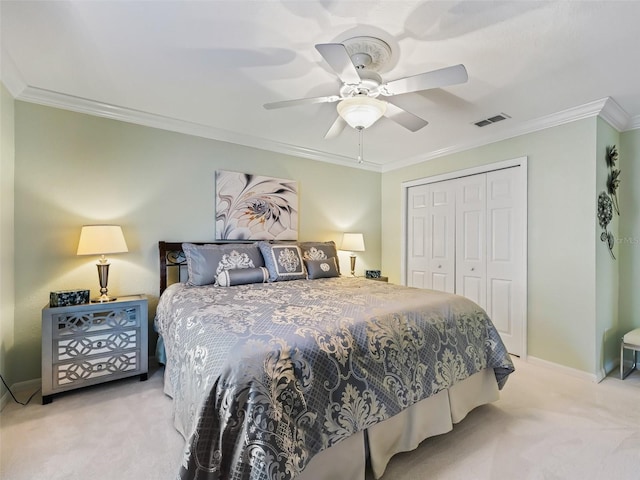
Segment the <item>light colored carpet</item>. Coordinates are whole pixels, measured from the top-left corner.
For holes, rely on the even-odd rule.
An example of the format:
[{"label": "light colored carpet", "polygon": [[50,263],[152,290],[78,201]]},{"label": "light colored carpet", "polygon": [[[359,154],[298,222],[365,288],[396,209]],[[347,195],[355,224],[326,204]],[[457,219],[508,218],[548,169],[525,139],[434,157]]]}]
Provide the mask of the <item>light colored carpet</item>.
[{"label": "light colored carpet", "polygon": [[[425,440],[415,451],[395,456],[382,480],[470,480],[563,480],[640,479],[640,372],[635,372],[623,382],[613,374],[598,385],[515,359],[517,371],[509,380],[498,402],[475,410],[449,434]],[[42,406],[37,395],[26,408],[11,402],[0,414],[0,478],[8,480],[85,480],[89,479],[122,480],[168,480],[176,477],[184,440],[172,426],[171,400],[162,393],[162,370],[153,369],[147,382],[129,379],[61,395],[49,405]]]}]

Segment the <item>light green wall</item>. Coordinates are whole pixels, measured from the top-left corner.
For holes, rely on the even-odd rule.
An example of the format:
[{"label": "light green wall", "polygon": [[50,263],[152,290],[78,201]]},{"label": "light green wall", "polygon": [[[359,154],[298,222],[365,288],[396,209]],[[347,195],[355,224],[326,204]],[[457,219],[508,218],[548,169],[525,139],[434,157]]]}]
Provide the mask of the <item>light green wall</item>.
[{"label": "light green wall", "polygon": [[[601,379],[614,368],[619,358],[619,344],[620,332],[618,310],[618,277],[619,261],[612,258],[606,243],[601,241],[602,228],[596,220],[594,239],[596,243],[596,319],[594,368]],[[619,149],[619,133],[606,122],[599,118],[597,125],[596,152],[596,198],[602,191],[607,192],[607,178],[609,171],[606,162],[606,147],[614,145]],[[619,259],[619,249],[617,240],[620,221],[614,209],[612,220],[608,227],[608,231],[612,233],[616,241],[613,251],[615,257]]]},{"label": "light green wall", "polygon": [[[21,358],[17,381],[39,378],[40,374],[41,309],[47,303],[50,290],[90,288],[94,297],[98,292],[95,258],[75,256],[81,224],[106,222],[122,224],[130,253],[111,256],[109,291],[114,294],[147,293],[151,299],[150,311],[154,313],[158,292],[158,241],[206,241],[214,239],[214,171],[223,169],[299,180],[299,240],[334,240],[339,244],[343,231],[359,231],[365,234],[366,251],[358,255],[357,274],[368,268],[380,268],[380,174],[240,146],[31,104],[18,101],[16,105],[15,225],[16,259],[15,282],[15,358]],[[348,257],[342,257],[341,263],[348,266]]]},{"label": "light green wall", "polygon": [[528,158],[528,355],[594,374],[595,343],[596,245],[594,237],[596,223],[596,173],[595,168],[597,119],[590,118],[495,143],[383,174],[382,186],[383,270],[393,282],[400,282],[401,246],[401,186],[402,182],[524,156]]},{"label": "light green wall", "polygon": [[[640,129],[618,135],[603,120],[587,119],[451,155],[383,174],[369,172],[20,102],[15,102],[3,87],[2,92],[2,209],[0,298],[2,305],[0,368],[14,383],[39,377],[40,345],[40,312],[51,290],[88,287],[96,295],[97,277],[93,259],[74,256],[81,224],[111,222],[122,224],[131,253],[111,257],[110,291],[114,294],[144,292],[150,296],[152,313],[158,298],[157,240],[211,240],[214,235],[213,176],[216,168],[298,179],[300,191],[300,239],[339,240],[342,231],[363,231],[368,250],[358,256],[358,274],[368,268],[379,268],[395,282],[400,281],[401,229],[401,182],[519,157],[528,156],[529,249],[528,274],[528,353],[532,356],[595,374],[615,353],[611,333],[640,326],[640,193],[632,186],[640,184]],[[620,191],[621,213],[618,236],[620,321],[615,326],[614,288],[603,294],[599,268],[612,280],[594,212],[602,181],[603,146],[620,140],[620,167],[623,171]],[[349,258],[341,257],[344,266]]]},{"label": "light green wall", "polygon": [[[15,376],[14,372],[10,367],[16,363],[11,361],[14,341],[14,211],[13,193],[14,189],[14,104],[13,97],[0,82],[0,372],[10,385],[14,382]],[[0,388],[0,395],[5,393],[5,388],[3,384]]]},{"label": "light green wall", "polygon": [[623,333],[634,328],[640,328],[640,129],[630,131],[620,134],[620,153],[619,166],[621,170],[620,198],[621,206],[619,236],[618,240],[620,292],[619,299],[620,327]]}]

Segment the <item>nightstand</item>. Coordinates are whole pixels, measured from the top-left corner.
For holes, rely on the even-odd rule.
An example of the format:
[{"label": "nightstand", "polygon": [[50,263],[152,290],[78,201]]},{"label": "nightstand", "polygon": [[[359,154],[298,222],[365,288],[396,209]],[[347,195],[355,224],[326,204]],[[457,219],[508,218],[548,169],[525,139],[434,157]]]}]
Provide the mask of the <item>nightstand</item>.
[{"label": "nightstand", "polygon": [[62,307],[44,307],[42,311],[42,404],[49,404],[55,394],[87,386],[132,376],[139,375],[141,381],[146,380],[148,372],[148,303],[145,295],[121,296],[115,301],[104,303],[93,303]]}]

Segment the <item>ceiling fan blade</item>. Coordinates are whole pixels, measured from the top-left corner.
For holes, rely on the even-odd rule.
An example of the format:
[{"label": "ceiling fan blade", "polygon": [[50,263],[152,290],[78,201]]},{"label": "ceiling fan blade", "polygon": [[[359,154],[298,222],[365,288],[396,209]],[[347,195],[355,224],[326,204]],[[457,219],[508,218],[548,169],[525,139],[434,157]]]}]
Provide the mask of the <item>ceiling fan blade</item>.
[{"label": "ceiling fan blade", "polygon": [[387,101],[387,107],[384,116],[392,120],[411,131],[414,132],[428,125],[428,122],[417,116]]},{"label": "ceiling fan blade", "polygon": [[331,96],[317,97],[282,101],[264,104],[263,107],[268,110],[273,109],[295,106],[302,105],[316,104],[321,103],[328,103],[335,102],[341,99],[341,97],[336,95]]},{"label": "ceiling fan blade", "polygon": [[380,91],[383,95],[388,96],[448,86],[466,82],[468,79],[468,74],[463,64],[444,68],[388,82],[380,87]]},{"label": "ceiling fan blade", "polygon": [[330,43],[328,44],[317,44],[315,47],[325,60],[337,74],[341,81],[345,84],[358,84],[362,81],[344,45],[337,43]]},{"label": "ceiling fan blade", "polygon": [[331,139],[336,137],[343,131],[347,124],[345,120],[342,117],[338,116],[335,121],[329,129],[325,135],[324,139]]}]

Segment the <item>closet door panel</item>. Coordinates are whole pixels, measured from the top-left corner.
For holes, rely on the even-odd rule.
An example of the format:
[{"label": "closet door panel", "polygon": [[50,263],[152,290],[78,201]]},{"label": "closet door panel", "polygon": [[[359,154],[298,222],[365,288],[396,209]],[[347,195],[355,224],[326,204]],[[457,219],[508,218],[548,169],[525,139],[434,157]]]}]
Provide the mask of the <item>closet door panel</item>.
[{"label": "closet door panel", "polygon": [[487,300],[491,310],[490,317],[501,335],[513,336],[512,308],[513,302],[512,294],[513,282],[508,280],[493,278],[489,282],[489,290],[491,297]]},{"label": "closet door panel", "polygon": [[486,308],[486,174],[480,174],[455,180],[457,194],[456,205],[456,292],[478,303],[481,307]]},{"label": "closet door panel", "polygon": [[412,244],[411,257],[413,260],[412,265],[409,271],[411,278],[410,286],[414,286],[420,288],[427,288],[426,271],[426,262],[425,235],[426,229],[424,217],[415,215],[412,219],[412,225],[413,239]]},{"label": "closet door panel", "polygon": [[429,273],[428,288],[434,289],[451,293],[455,293],[455,210],[456,192],[455,185],[450,182],[441,182],[428,185],[428,197],[429,201],[427,235],[428,275]]},{"label": "closet door panel", "polygon": [[521,349],[522,327],[524,321],[522,317],[522,292],[517,288],[523,257],[521,233],[523,229],[520,196],[516,194],[518,188],[517,181],[517,169],[512,168],[487,173],[487,272],[487,312],[499,331],[504,342],[511,353],[519,354]]},{"label": "closet door panel", "polygon": [[427,263],[427,248],[426,239],[427,239],[428,201],[428,189],[426,185],[422,185],[409,188],[407,201],[408,209],[408,219],[407,221],[409,241],[407,255],[407,285],[421,288],[428,288],[429,282],[427,272],[428,268]]}]

